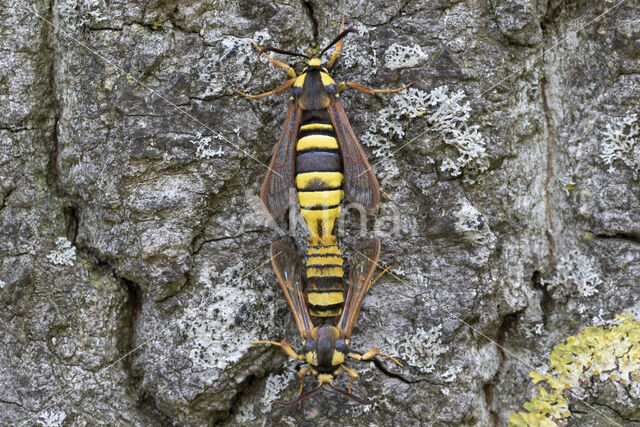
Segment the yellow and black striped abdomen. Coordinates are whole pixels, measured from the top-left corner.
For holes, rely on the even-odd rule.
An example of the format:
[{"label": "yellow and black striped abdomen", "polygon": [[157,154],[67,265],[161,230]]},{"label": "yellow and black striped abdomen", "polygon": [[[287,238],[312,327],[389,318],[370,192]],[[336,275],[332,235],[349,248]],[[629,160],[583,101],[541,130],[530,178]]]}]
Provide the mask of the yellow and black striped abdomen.
[{"label": "yellow and black striped abdomen", "polygon": [[308,258],[306,263],[307,291],[310,314],[317,317],[329,317],[341,315],[344,300],[342,283],[343,275],[343,260],[333,232],[334,224],[340,213],[340,205],[343,198],[343,172],[342,159],[333,127],[325,110],[321,112],[305,112],[302,118],[296,146],[296,184],[302,216],[310,229]]},{"label": "yellow and black striped abdomen", "polygon": [[310,246],[306,265],[307,269],[307,292],[310,314],[317,317],[327,317],[338,316],[342,313],[344,298],[342,283],[343,277],[343,261],[339,247],[335,244],[334,245]]}]

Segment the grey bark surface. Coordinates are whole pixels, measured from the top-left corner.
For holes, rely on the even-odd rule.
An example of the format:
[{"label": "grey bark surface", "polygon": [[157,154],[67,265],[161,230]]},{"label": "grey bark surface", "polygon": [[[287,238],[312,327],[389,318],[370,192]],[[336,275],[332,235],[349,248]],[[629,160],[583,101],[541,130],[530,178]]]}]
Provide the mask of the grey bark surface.
[{"label": "grey bark surface", "polygon": [[[640,285],[640,167],[617,161],[611,170],[601,157],[605,129],[627,115],[640,113],[640,6],[637,1],[490,0],[486,1],[211,1],[205,2],[98,0],[0,1],[0,242],[0,384],[0,423],[34,425],[239,425],[503,425],[535,392],[527,373],[546,364],[552,347],[595,321],[637,308]],[[335,36],[342,12],[362,36],[346,38],[344,55],[332,73],[336,81],[353,80],[381,89],[410,83],[425,93],[446,84],[449,91],[462,90],[470,104],[469,125],[477,125],[486,143],[485,169],[456,176],[441,169],[444,161],[459,154],[426,119],[401,117],[404,137],[388,137],[390,158],[375,154],[372,145],[364,147],[385,191],[392,196],[362,230],[357,214],[347,209],[340,224],[340,241],[348,261],[357,240],[378,234],[382,241],[381,264],[394,266],[366,296],[351,344],[359,350],[379,347],[403,358],[390,344],[412,336],[422,359],[398,368],[387,360],[352,365],[361,373],[353,392],[366,398],[384,396],[374,408],[355,405],[326,390],[298,406],[281,408],[270,397],[294,398],[299,385],[291,364],[277,348],[248,345],[251,340],[286,338],[300,348],[295,327],[269,262],[269,244],[288,228],[288,217],[270,224],[260,210],[259,188],[286,113],[288,95],[247,101],[234,95],[233,88],[257,94],[285,82],[284,72],[257,58],[249,40],[298,52],[326,44]],[[572,399],[570,425],[607,424],[640,425],[640,403],[624,389],[603,382],[582,400]],[[393,95],[366,96],[349,89],[341,97],[356,134],[386,135],[371,128],[381,110],[394,104]],[[551,286],[559,266],[573,256],[587,261],[599,279],[597,293],[588,295],[566,282]],[[67,263],[52,262],[58,238],[65,237],[76,251]],[[388,55],[393,44],[405,48],[399,65]],[[305,230],[298,226],[295,235],[303,255]],[[420,331],[437,335],[431,345],[420,340]],[[335,384],[346,388],[345,374]]]}]

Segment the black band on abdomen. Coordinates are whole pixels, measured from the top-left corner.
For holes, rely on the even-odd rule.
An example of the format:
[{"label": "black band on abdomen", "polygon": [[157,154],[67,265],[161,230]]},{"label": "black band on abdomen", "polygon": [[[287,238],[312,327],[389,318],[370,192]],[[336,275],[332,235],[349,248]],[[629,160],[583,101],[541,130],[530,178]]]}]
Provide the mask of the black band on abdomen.
[{"label": "black band on abdomen", "polygon": [[313,172],[315,171],[320,172],[342,172],[342,159],[340,154],[334,152],[320,151],[313,151],[311,152],[304,152],[296,156],[295,165],[296,173]]}]

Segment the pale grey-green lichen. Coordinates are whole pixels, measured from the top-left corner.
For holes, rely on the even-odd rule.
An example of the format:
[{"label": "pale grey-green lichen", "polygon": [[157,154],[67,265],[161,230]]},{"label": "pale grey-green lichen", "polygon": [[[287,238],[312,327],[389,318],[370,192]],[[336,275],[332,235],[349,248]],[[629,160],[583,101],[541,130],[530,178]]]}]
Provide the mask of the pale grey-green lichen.
[{"label": "pale grey-green lichen", "polygon": [[561,257],[556,267],[555,275],[549,280],[543,281],[548,285],[549,289],[561,288],[565,292],[571,292],[575,290],[581,297],[591,297],[599,292],[598,288],[603,282],[595,266],[593,259],[582,254],[577,250],[572,250],[568,254]]},{"label": "pale grey-green lichen", "polygon": [[421,372],[426,374],[434,372],[436,363],[438,362],[440,356],[449,350],[448,346],[444,345],[441,340],[442,332],[442,325],[438,325],[427,330],[419,328],[411,332],[407,332],[401,338],[391,337],[384,338],[390,347],[395,349],[401,359],[417,369]]},{"label": "pale grey-green lichen", "polygon": [[61,20],[64,24],[67,31],[75,31],[88,26],[93,22],[98,21],[102,16],[103,10],[109,6],[103,0],[63,0],[56,3],[56,7]]},{"label": "pale grey-green lichen", "polygon": [[401,68],[414,67],[419,65],[427,59],[428,55],[424,53],[420,46],[416,44],[409,46],[405,46],[398,43],[394,43],[386,49],[384,57],[386,67],[394,70]]},{"label": "pale grey-green lichen", "polygon": [[248,404],[240,407],[239,411],[235,418],[239,425],[245,425],[250,422],[256,419],[256,417],[254,414],[254,404]]},{"label": "pale grey-green lichen", "polygon": [[203,136],[202,134],[198,133],[193,141],[193,143],[196,148],[196,156],[200,159],[210,159],[216,157],[221,157],[225,154],[222,146],[218,146],[217,149],[212,147],[212,140],[215,139],[221,140],[223,138],[219,135],[207,136]]},{"label": "pale grey-green lichen", "polygon": [[40,424],[46,427],[61,427],[65,421],[67,414],[63,411],[56,411],[51,409],[47,409],[39,414],[35,421],[36,425]]},{"label": "pale grey-green lichen", "polygon": [[76,258],[76,249],[66,237],[60,237],[56,239],[56,248],[47,255],[47,259],[52,263],[58,265],[63,265],[70,266],[74,265]]},{"label": "pale grey-green lichen", "polygon": [[466,124],[470,117],[471,107],[469,102],[463,102],[465,95],[463,91],[450,92],[446,86],[440,86],[427,93],[417,88],[409,88],[394,95],[392,106],[382,109],[370,124],[368,130],[361,138],[364,144],[370,147],[376,156],[384,158],[382,176],[394,176],[398,174],[395,162],[391,161],[395,148],[394,140],[401,140],[406,136],[404,127],[407,119],[425,118],[431,128],[444,142],[457,150],[457,157],[453,158],[448,157],[441,160],[440,170],[445,171],[456,177],[465,172],[464,182],[474,183],[474,177],[486,170],[489,166],[486,150],[486,143],[478,125]]},{"label": "pale grey-green lichen", "polygon": [[287,387],[295,381],[296,375],[296,369],[293,361],[289,360],[286,364],[283,372],[279,374],[272,374],[267,378],[266,385],[262,399],[262,402],[265,409],[270,409],[273,404],[273,399],[281,399],[283,398],[282,394]]},{"label": "pale grey-green lichen", "polygon": [[609,167],[607,172],[611,173],[615,170],[614,163],[620,161],[632,170],[635,178],[640,172],[640,145],[638,142],[640,139],[640,124],[637,113],[628,113],[625,117],[616,119],[613,123],[606,123],[606,130],[602,132],[603,142],[600,156]]},{"label": "pale grey-green lichen", "polygon": [[214,264],[202,265],[195,279],[204,295],[211,296],[187,307],[186,306],[177,326],[187,336],[189,349],[188,358],[197,370],[214,369],[223,370],[244,357],[250,347],[249,343],[257,338],[259,325],[274,317],[277,307],[271,305],[263,306],[254,315],[251,322],[245,322],[241,327],[235,322],[244,304],[256,305],[257,301],[270,295],[279,290],[275,287],[258,294],[251,286],[250,268],[243,259],[236,264],[221,271]]}]

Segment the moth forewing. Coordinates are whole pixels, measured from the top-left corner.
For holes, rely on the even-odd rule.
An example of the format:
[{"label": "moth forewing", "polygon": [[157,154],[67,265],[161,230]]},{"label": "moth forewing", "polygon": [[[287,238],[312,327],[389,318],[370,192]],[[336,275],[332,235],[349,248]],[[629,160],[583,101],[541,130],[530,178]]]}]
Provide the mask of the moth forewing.
[{"label": "moth forewing", "polygon": [[280,216],[289,206],[289,190],[294,187],[294,155],[301,113],[301,109],[292,103],[289,107],[285,121],[279,138],[275,148],[265,177],[260,192],[263,210],[267,216],[274,219]]},{"label": "moth forewing", "polygon": [[362,242],[356,246],[349,278],[349,286],[342,316],[338,324],[341,331],[341,336],[348,338],[350,337],[359,313],[362,302],[372,283],[371,279],[376,268],[380,252],[380,241],[377,237]]},{"label": "moth forewing", "polygon": [[368,214],[376,214],[380,200],[380,192],[377,179],[355,134],[352,128],[340,100],[335,100],[328,110],[340,145],[343,160],[345,180],[344,181],[344,196],[350,202],[363,206]]},{"label": "moth forewing", "polygon": [[300,260],[294,247],[287,241],[281,240],[271,243],[271,258],[274,271],[292,312],[301,338],[304,340],[308,339],[310,331],[313,326],[311,322],[303,291],[303,281]]}]

